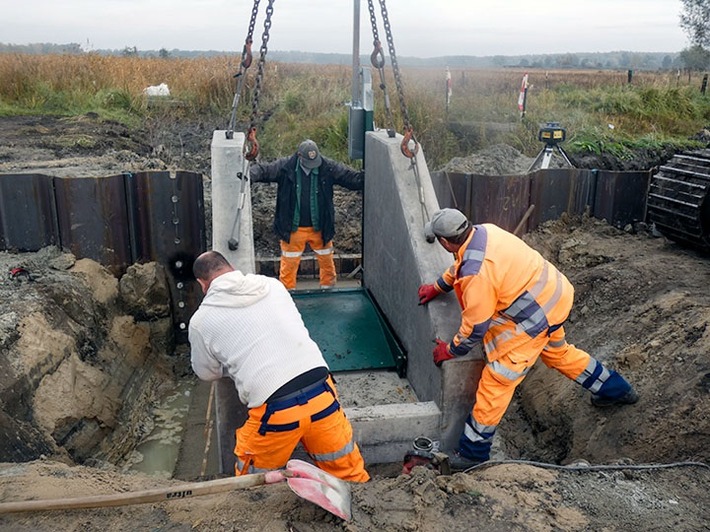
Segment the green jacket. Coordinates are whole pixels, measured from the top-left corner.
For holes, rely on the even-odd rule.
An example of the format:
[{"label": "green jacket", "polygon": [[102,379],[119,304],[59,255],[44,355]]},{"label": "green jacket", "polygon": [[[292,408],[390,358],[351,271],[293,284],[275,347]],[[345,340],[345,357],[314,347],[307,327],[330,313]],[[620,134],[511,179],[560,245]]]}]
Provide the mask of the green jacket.
[{"label": "green jacket", "polygon": [[[277,160],[271,163],[257,163],[252,165],[250,171],[250,177],[253,182],[276,182],[278,185],[275,214],[273,228],[278,237],[289,243],[297,203],[300,199],[296,197],[296,170],[299,157],[295,154]],[[338,185],[351,190],[362,190],[364,186],[364,171],[357,171],[347,166],[322,156],[322,163],[318,170],[318,185],[317,190],[318,216],[323,242],[328,242],[333,239],[335,232],[335,213],[333,201],[333,186]]]}]

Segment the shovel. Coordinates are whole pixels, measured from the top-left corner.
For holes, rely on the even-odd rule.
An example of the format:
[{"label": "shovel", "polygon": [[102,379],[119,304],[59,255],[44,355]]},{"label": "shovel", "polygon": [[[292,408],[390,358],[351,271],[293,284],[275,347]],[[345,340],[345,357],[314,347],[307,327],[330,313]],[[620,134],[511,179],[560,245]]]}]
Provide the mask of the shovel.
[{"label": "shovel", "polygon": [[165,501],[224,492],[286,481],[294,493],[345,520],[349,520],[351,516],[351,493],[349,484],[304,461],[293,459],[288,461],[285,470],[279,470],[201,482],[178,485],[168,488],[162,488],[133,492],[62,499],[53,499],[0,503],[0,514],[19,512],[108,507]]}]

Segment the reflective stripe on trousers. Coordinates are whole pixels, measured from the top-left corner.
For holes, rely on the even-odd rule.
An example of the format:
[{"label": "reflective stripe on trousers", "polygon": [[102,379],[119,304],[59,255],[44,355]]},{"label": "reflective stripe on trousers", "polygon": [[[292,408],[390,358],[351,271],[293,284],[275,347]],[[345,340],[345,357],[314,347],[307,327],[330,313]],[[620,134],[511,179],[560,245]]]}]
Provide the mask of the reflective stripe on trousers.
[{"label": "reflective stripe on trousers", "polygon": [[593,359],[585,352],[566,342],[564,326],[552,326],[549,335],[543,333],[511,351],[487,363],[482,372],[477,388],[475,404],[460,440],[460,448],[480,460],[487,460],[494,433],[512,399],[515,389],[526,376],[539,356],[547,366],[557,370],[572,380],[582,379],[583,373]]},{"label": "reflective stripe on trousers", "polygon": [[334,260],[334,250],[332,241],[324,244],[320,231],[315,231],[313,227],[300,227],[290,234],[290,242],[280,241],[281,253],[279,279],[286,288],[291,290],[296,288],[298,271],[302,255],[308,244],[314,252],[318,263],[320,285],[324,287],[333,287],[336,282],[336,272]]},{"label": "reflective stripe on trousers", "polygon": [[[299,441],[318,467],[339,478],[350,481],[363,482],[369,479],[358,445],[353,440],[352,428],[339,405],[333,380],[328,377],[327,382],[329,389],[307,400],[295,401],[294,405],[281,409],[272,407],[267,418],[267,404],[249,410],[249,415],[245,424],[236,431],[236,448],[237,464],[235,468],[236,475],[262,470],[277,469],[286,465]],[[249,461],[248,468],[242,469]]]}]

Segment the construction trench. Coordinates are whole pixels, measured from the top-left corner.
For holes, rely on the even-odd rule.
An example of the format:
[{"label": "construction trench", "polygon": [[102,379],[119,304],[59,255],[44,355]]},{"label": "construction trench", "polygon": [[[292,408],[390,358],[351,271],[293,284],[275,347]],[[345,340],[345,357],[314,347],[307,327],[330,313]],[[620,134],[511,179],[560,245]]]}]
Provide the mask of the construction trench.
[{"label": "construction trench", "polygon": [[[60,410],[37,417],[28,398],[38,390],[48,404],[56,398],[41,381],[44,364],[74,384],[76,373],[89,375],[93,359],[111,358],[88,338],[82,338],[77,360],[40,362],[6,386],[3,402],[20,415],[2,426],[6,459],[25,461],[63,449],[78,463],[111,462],[123,467],[175,478],[191,479],[233,473],[234,430],[244,421],[246,413],[229,378],[213,384],[196,382],[188,369],[189,349],[184,332],[201,296],[190,274],[191,261],[207,247],[221,252],[243,273],[257,272],[252,226],[250,186],[246,186],[247,162],[244,157],[245,134],[218,130],[213,133],[211,148],[211,225],[195,217],[204,210],[186,208],[186,204],[204,202],[199,177],[179,172],[111,176],[102,180],[105,190],[92,180],[53,179],[49,185],[39,176],[13,176],[4,190],[9,199],[3,209],[15,219],[30,215],[26,227],[39,226],[36,232],[5,224],[0,232],[1,249],[23,249],[17,242],[30,236],[30,250],[57,244],[72,251],[77,259],[93,259],[119,278],[135,265],[155,261],[166,271],[167,289],[157,292],[165,298],[159,310],[146,312],[139,297],[129,307],[135,323],[114,319],[125,336],[142,334],[152,349],[140,363],[118,351],[107,367],[117,382],[102,382],[112,394],[109,408]],[[523,232],[567,213],[579,214],[594,204],[592,214],[618,227],[645,220],[650,172],[620,175],[601,171],[544,170],[524,176],[446,175],[431,179],[422,150],[411,159],[402,155],[402,135],[391,137],[382,130],[368,132],[362,147],[366,178],[363,196],[362,245],[359,280],[343,280],[339,288],[325,293],[304,283],[293,295],[307,325],[334,373],[344,406],[367,464],[400,463],[417,438],[424,437],[447,449],[455,447],[474,398],[477,379],[483,365],[481,347],[436,369],[431,360],[433,338],[451,338],[459,326],[460,308],[453,297],[440,298],[423,308],[417,305],[417,287],[434,279],[452,260],[440,246],[427,243],[422,227],[438,206],[459,207],[474,221],[492,221],[509,230]],[[704,222],[688,229],[677,225],[679,220],[707,218],[706,184],[702,185],[697,213],[672,215],[664,222],[692,240],[707,243]],[[364,109],[372,111],[370,84],[354,67],[353,103],[360,93]],[[676,192],[654,194],[649,207],[666,214]],[[148,369],[154,363],[165,378],[172,372],[178,382],[168,390],[150,390],[161,381]],[[36,204],[27,206],[10,192],[21,179]],[[106,225],[79,213],[87,205],[95,205]],[[132,271],[133,289],[140,291],[151,284]],[[128,203],[127,215],[114,216],[113,205]],[[497,436],[494,457],[502,458],[501,437]],[[131,287],[118,286],[122,299],[129,299]],[[211,226],[211,245],[204,245],[204,230]],[[366,112],[357,127],[368,129]],[[68,209],[51,206],[51,196]],[[168,184],[161,189],[155,183],[161,180]],[[41,425],[42,436],[30,420]],[[656,180],[655,191],[665,187]],[[351,112],[351,123],[360,116]],[[235,237],[239,246],[228,246]],[[94,382],[94,394],[102,388]]]},{"label": "construction trench", "polygon": [[[474,518],[495,530],[502,516],[520,529],[600,530],[604,528],[698,530],[707,522],[707,472],[689,466],[672,468],[672,462],[707,461],[709,347],[707,259],[644,230],[644,182],[641,173],[570,169],[524,175],[528,162],[503,175],[484,158],[488,150],[472,153],[466,175],[450,167],[442,183],[439,171],[430,174],[441,205],[454,206],[448,195],[453,190],[458,205],[477,221],[491,220],[513,231],[534,203],[523,238],[567,274],[576,288],[576,302],[570,319],[569,338],[629,377],[642,395],[637,406],[602,411],[591,406],[585,391],[538,363],[520,387],[499,429],[500,457],[538,462],[561,469],[556,473],[521,463],[494,464],[467,475],[399,474],[402,457],[390,464],[367,464],[374,481],[353,488],[353,526],[359,530],[462,529]],[[193,181],[205,183],[205,209],[209,201],[210,168],[180,164],[201,174],[140,171],[156,167],[139,160],[133,178],[118,176],[125,167],[125,158],[109,169],[95,158],[59,162],[52,156],[30,170],[32,136],[13,137],[27,122],[5,120],[2,139],[12,139],[12,161],[0,164],[0,243],[9,247],[0,253],[0,355],[4,362],[0,367],[0,499],[4,502],[129,492],[212,478],[219,469],[217,435],[212,436],[205,477],[200,476],[206,443],[205,430],[210,384],[198,383],[189,366],[188,346],[181,340],[180,325],[188,316],[169,292],[179,284],[171,264],[176,248],[184,259],[191,225],[206,225],[182,210],[187,205],[199,206],[204,193],[193,195]],[[243,492],[111,509],[0,517],[7,529],[147,529],[181,523],[203,530],[289,530],[333,530],[334,521],[284,488],[272,486]],[[118,200],[106,201],[104,194],[116,192],[115,182],[151,190],[145,198],[138,190],[138,222],[157,229],[136,232],[144,247],[166,253],[118,267],[99,249],[130,257],[111,230],[130,226]],[[36,199],[56,195],[58,179],[62,197],[78,201],[55,205],[63,220],[59,236],[50,231],[29,235],[37,219],[50,220],[31,211]],[[691,171],[701,182],[702,166],[688,167],[687,158],[668,162],[650,181],[654,196],[673,196],[659,184]],[[366,372],[353,392],[341,376],[342,403],[351,409],[375,387],[370,374],[399,379],[396,371]],[[105,129],[93,121],[41,120],[56,137],[78,124],[103,137]],[[261,224],[272,213],[258,186],[252,200]],[[582,460],[615,470],[568,471],[567,466]],[[403,292],[398,311],[410,315],[423,310]],[[358,280],[340,278],[341,289],[360,288]],[[519,162],[515,150],[495,149],[509,161]],[[388,404],[401,403],[404,390],[393,389]],[[438,376],[427,349],[424,370]],[[180,244],[175,244],[174,206],[178,215]],[[28,271],[9,278],[6,271],[19,266]],[[20,251],[21,238],[40,245]],[[87,211],[108,209],[108,215],[89,217]],[[405,158],[407,186],[415,179]],[[258,256],[257,269],[272,266]],[[582,513],[578,527],[568,519]],[[55,245],[31,235],[55,238]],[[422,273],[429,282],[439,271]],[[394,148],[395,164],[404,157]],[[348,232],[338,231],[342,245]],[[314,287],[302,278],[303,290]],[[360,206],[362,192],[352,198]],[[471,188],[471,197],[458,193]]]},{"label": "construction trench", "polygon": [[[190,261],[207,247],[198,240],[206,225],[212,225],[212,245],[244,271],[262,270],[265,263],[255,258],[249,192],[234,169],[245,168],[239,134],[228,140],[222,131],[213,132],[211,224],[184,209],[186,203],[202,206],[202,189],[193,184],[199,176],[179,172],[99,178],[64,179],[32,174],[0,175],[0,197],[7,217],[0,226],[2,248],[36,252],[34,259],[8,253],[2,257],[26,268],[36,282],[25,283],[21,272],[3,288],[28,295],[22,309],[7,305],[0,320],[3,348],[10,349],[2,383],[3,422],[0,426],[0,451],[5,460],[22,462],[60,453],[83,465],[107,463],[168,478],[193,479],[232,473],[234,429],[246,414],[229,379],[214,386],[196,380],[190,369],[185,327],[200,300],[189,274]],[[417,285],[432,281],[451,261],[441,247],[425,242],[422,222],[440,206],[460,205],[475,220],[493,220],[512,231],[526,220],[524,232],[548,220],[588,211],[620,228],[646,218],[646,189],[651,191],[648,208],[662,212],[658,227],[670,226],[688,242],[693,234],[698,247],[707,242],[707,161],[702,153],[678,156],[653,177],[647,172],[618,173],[582,170],[546,170],[527,175],[496,176],[443,174],[429,175],[423,152],[417,155],[417,173],[400,150],[401,137],[391,138],[384,132],[367,133],[366,183],[363,198],[363,249],[357,279],[344,277],[335,291],[324,293],[302,278],[294,297],[306,322],[335,373],[342,399],[368,464],[398,464],[420,435],[452,447],[471,406],[480,364],[475,353],[437,368],[430,362],[433,337],[449,338],[458,326],[458,306],[454,298],[443,298],[425,307],[417,306]],[[668,217],[668,205],[683,187],[696,192],[696,215],[684,200],[684,216]],[[137,216],[120,214],[120,201],[109,201],[127,182],[138,185],[128,196],[138,203]],[[516,456],[516,443],[504,444],[505,432],[497,437],[494,457]],[[237,250],[229,249],[237,207],[242,206]],[[70,276],[86,274],[95,293],[89,298]],[[111,227],[143,226],[130,240]],[[571,452],[560,440],[554,460],[567,461]],[[694,184],[682,181],[694,160]],[[50,208],[48,201],[36,201],[54,195],[63,200]],[[86,204],[97,205],[96,218],[87,217]],[[149,257],[127,265],[132,254]],[[31,311],[37,301],[46,317]],[[546,452],[527,447],[524,456]],[[56,248],[59,242],[72,256]],[[357,261],[347,259],[351,271]],[[85,331],[76,324],[91,324]]]},{"label": "construction trench", "polygon": [[[438,201],[422,154],[418,155],[418,177],[414,173],[411,163],[400,151],[401,137],[390,138],[385,132],[367,133],[366,146],[362,265],[360,287],[318,293],[296,290],[294,297],[314,338],[320,346],[335,376],[341,394],[357,405],[345,409],[366,462],[370,464],[400,462],[415,438],[424,436],[448,448],[454,447],[473,399],[471,386],[483,366],[479,350],[439,371],[431,367],[431,342],[434,337],[452,337],[458,327],[458,315],[454,301],[447,301],[425,308],[417,306],[416,293],[425,276],[446,269],[449,259],[445,251],[426,242],[423,229],[429,215],[438,209]],[[243,149],[244,136],[238,134],[229,140],[222,131],[215,131],[212,145],[212,248],[224,254],[236,268],[244,272],[255,272],[249,188],[242,188],[239,168],[246,170]],[[224,379],[216,384],[215,401],[221,472],[233,470],[234,430],[245,418],[230,380]],[[237,250],[230,249],[228,242],[233,238],[234,214],[241,207]],[[399,282],[390,282],[394,274]]]},{"label": "construction trench", "polygon": [[[200,242],[206,223],[195,216],[203,201],[192,174],[178,172],[67,179],[36,174],[0,175],[0,189],[5,217],[0,230],[2,249],[42,251],[51,271],[67,268],[87,273],[95,293],[90,301],[79,298],[80,289],[51,297],[59,302],[77,297],[76,305],[51,312],[69,312],[70,322],[95,323],[87,332],[43,325],[32,344],[44,337],[48,345],[32,346],[29,356],[23,338],[7,337],[4,343],[17,341],[24,360],[8,365],[2,393],[5,414],[0,449],[7,460],[25,461],[62,451],[79,463],[111,462],[126,468],[178,478],[194,478],[233,472],[234,430],[245,416],[231,380],[196,384],[190,370],[185,328],[201,297],[190,274],[191,261],[206,248]],[[447,267],[446,252],[424,241],[423,224],[438,205],[422,152],[418,155],[419,181],[414,178],[410,160],[400,153],[401,138],[377,132],[368,134],[362,251],[359,280],[343,279],[337,289],[325,293],[302,282],[293,297],[333,371],[357,440],[368,464],[399,462],[419,435],[453,446],[472,401],[472,385],[479,363],[466,356],[440,371],[431,366],[431,338],[452,336],[459,323],[454,300],[418,308],[416,292],[424,277]],[[224,131],[215,131],[212,143],[212,246],[244,273],[256,270],[249,191],[235,169],[246,171],[241,133],[228,140]],[[27,260],[8,288],[18,290],[43,287],[45,282],[23,284],[24,274],[40,278],[47,267]],[[21,312],[6,314],[7,330],[37,327],[23,324]],[[236,205],[241,205],[237,250],[229,249],[228,242],[234,235]],[[75,342],[83,346],[74,356],[51,347]],[[160,385],[173,372],[178,380],[175,386]],[[49,340],[61,331],[78,339]],[[97,363],[109,372],[102,377],[93,368]],[[394,272],[400,278],[396,286],[388,280]],[[72,288],[63,278],[53,285]],[[55,375],[53,383],[43,377],[46,372]],[[83,394],[96,398],[87,405]],[[96,394],[107,394],[102,402]]]}]

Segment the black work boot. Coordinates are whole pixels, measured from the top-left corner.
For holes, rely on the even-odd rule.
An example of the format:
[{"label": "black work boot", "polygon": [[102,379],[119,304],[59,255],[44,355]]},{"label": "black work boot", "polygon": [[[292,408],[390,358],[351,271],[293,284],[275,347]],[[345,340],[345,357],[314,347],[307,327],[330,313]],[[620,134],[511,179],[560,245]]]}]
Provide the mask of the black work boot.
[{"label": "black work boot", "polygon": [[482,461],[469,458],[463,456],[457,451],[445,451],[445,453],[448,457],[449,467],[452,472],[460,472],[465,471],[473,467],[482,463]]},{"label": "black work boot", "polygon": [[633,404],[638,401],[639,397],[636,391],[632,387],[630,390],[620,397],[613,399],[592,394],[591,399],[592,406],[600,407],[616,406],[618,405]]}]

